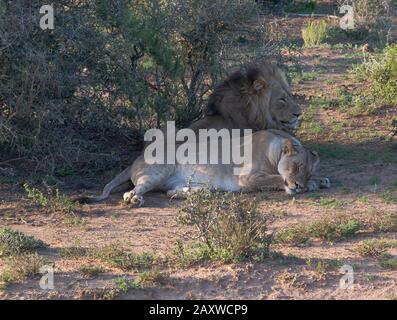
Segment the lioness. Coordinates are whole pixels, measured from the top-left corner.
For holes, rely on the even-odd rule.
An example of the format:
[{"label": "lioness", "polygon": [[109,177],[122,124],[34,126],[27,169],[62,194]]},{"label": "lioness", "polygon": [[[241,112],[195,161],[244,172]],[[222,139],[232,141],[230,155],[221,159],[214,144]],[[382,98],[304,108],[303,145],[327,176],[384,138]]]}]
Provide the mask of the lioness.
[{"label": "lioness", "polygon": [[[241,166],[249,166],[248,174],[233,175],[235,164],[220,164],[199,164],[154,164],[150,165],[145,162],[143,154],[137,158],[132,166],[122,172],[106,185],[100,197],[84,199],[85,203],[105,200],[113,190],[131,179],[134,186],[134,190],[124,193],[123,201],[140,207],[144,203],[143,194],[151,190],[167,191],[168,196],[180,196],[186,193],[205,188],[216,189],[223,191],[240,191],[245,192],[269,189],[283,189],[289,194],[315,190],[321,187],[329,187],[331,182],[326,178],[316,178],[314,174],[320,158],[316,152],[305,149],[298,140],[281,131],[275,130],[253,132],[252,139],[252,162]],[[221,153],[217,152],[219,157]]]}]

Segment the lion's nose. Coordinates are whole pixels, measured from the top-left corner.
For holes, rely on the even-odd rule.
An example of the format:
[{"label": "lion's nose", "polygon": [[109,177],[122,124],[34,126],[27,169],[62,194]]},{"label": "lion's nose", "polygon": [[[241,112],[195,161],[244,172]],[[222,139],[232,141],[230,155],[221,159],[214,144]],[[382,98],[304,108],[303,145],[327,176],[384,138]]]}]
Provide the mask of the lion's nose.
[{"label": "lion's nose", "polygon": [[294,113],[293,115],[297,117],[297,118],[300,117],[301,114],[299,113]]}]

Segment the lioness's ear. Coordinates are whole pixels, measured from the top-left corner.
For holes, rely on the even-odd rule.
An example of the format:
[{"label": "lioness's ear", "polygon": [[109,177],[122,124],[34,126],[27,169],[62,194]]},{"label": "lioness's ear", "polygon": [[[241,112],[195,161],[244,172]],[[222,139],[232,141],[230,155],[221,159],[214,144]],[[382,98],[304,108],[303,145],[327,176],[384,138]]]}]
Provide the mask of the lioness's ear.
[{"label": "lioness's ear", "polygon": [[254,81],[252,86],[253,90],[257,93],[263,90],[267,87],[267,83],[261,76],[260,78]]},{"label": "lioness's ear", "polygon": [[317,158],[319,158],[319,156],[318,152],[314,151],[310,151],[313,156]]},{"label": "lioness's ear", "polygon": [[282,149],[282,153],[288,155],[292,155],[296,154],[296,151],[293,145],[293,142],[289,139],[285,139],[283,145]]},{"label": "lioness's ear", "polygon": [[314,167],[318,165],[320,160],[319,154],[315,151],[310,151],[312,156],[313,156],[313,163],[314,163],[313,165]]}]

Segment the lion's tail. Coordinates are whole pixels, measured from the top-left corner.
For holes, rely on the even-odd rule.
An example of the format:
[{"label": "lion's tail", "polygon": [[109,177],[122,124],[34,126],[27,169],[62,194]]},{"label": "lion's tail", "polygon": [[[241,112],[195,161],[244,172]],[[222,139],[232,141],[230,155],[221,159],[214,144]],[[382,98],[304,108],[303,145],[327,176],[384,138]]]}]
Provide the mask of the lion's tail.
[{"label": "lion's tail", "polygon": [[105,186],[101,195],[96,197],[89,197],[83,196],[75,198],[74,200],[80,203],[93,203],[102,201],[109,197],[109,195],[113,192],[126,190],[124,189],[128,188],[131,184],[130,180],[131,178],[131,171],[132,165],[124,170],[120,173]]}]

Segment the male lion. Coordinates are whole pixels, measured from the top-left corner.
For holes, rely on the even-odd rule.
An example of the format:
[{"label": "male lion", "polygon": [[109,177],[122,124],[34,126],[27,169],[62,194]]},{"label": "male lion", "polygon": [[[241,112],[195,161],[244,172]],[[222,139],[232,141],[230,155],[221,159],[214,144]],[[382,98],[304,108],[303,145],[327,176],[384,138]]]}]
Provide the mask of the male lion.
[{"label": "male lion", "polygon": [[289,132],[298,127],[301,110],[294,100],[292,96],[290,87],[281,70],[275,65],[265,62],[258,62],[250,64],[238,71],[233,73],[222,83],[216,87],[209,98],[204,117],[191,125],[190,128],[194,130],[203,129],[251,129],[254,131],[270,129],[277,129]]},{"label": "male lion", "polygon": [[[144,203],[143,194],[151,190],[167,191],[167,195],[180,197],[187,193],[206,188],[224,191],[239,191],[243,192],[260,191],[267,189],[283,189],[289,194],[315,190],[321,187],[329,187],[331,182],[326,178],[318,178],[314,176],[320,158],[316,152],[305,149],[298,140],[281,131],[275,130],[264,130],[253,133],[252,138],[252,162],[239,165],[248,167],[247,174],[234,174],[235,164],[223,164],[220,160],[222,152],[218,152],[218,164],[154,164],[150,165],[145,162],[143,154],[135,160],[132,166],[122,172],[106,185],[101,196],[84,200],[91,202],[100,201],[106,199],[112,191],[129,180],[134,184],[134,190],[124,193],[123,198],[125,202],[138,206]],[[231,143],[243,143],[239,137],[237,142],[231,139]],[[246,150],[243,145],[242,150]]]}]

